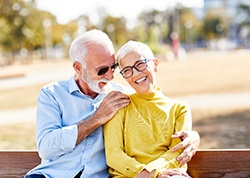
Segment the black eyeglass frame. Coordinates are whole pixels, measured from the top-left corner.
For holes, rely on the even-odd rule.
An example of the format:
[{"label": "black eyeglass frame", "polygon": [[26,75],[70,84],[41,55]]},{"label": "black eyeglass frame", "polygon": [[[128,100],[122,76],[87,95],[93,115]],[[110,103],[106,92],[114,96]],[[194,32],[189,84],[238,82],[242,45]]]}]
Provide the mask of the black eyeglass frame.
[{"label": "black eyeglass frame", "polygon": [[[127,66],[120,70],[120,74],[124,77],[123,78],[127,79],[131,77],[133,74],[133,68],[137,70],[138,72],[142,72],[143,71],[148,67],[147,62],[151,60],[154,60],[152,59],[142,59],[137,61],[136,61],[133,66]],[[141,70],[136,67],[137,64],[141,62],[144,62],[146,64],[144,69]],[[131,75],[127,76],[124,76],[124,75],[123,71],[127,69],[131,69]]]}]

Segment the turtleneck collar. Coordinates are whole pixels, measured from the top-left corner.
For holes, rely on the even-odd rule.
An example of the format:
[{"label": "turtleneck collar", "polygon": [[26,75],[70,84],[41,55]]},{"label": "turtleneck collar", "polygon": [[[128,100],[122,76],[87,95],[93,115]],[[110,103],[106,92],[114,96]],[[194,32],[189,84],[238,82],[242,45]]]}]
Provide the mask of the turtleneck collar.
[{"label": "turtleneck collar", "polygon": [[147,94],[143,94],[135,93],[135,95],[141,98],[148,100],[153,100],[158,99],[166,96],[164,95],[159,87],[156,87],[155,91],[151,93]]}]

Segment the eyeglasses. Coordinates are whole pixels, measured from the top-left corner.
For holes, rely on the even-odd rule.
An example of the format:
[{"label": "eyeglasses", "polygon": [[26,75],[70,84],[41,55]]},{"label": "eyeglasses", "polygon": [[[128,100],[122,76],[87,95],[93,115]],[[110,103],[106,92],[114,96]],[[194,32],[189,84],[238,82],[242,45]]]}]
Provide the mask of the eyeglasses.
[{"label": "eyeglasses", "polygon": [[109,68],[111,68],[112,72],[114,72],[118,65],[118,63],[115,63],[110,66],[104,66],[100,68],[97,70],[95,71],[97,71],[97,75],[100,76],[101,76],[108,72]]},{"label": "eyeglasses", "polygon": [[153,59],[143,59],[141,60],[136,61],[134,65],[132,66],[127,66],[120,71],[120,73],[125,79],[130,78],[133,74],[133,68],[137,70],[139,72],[140,72],[144,71],[147,67],[147,62]]}]

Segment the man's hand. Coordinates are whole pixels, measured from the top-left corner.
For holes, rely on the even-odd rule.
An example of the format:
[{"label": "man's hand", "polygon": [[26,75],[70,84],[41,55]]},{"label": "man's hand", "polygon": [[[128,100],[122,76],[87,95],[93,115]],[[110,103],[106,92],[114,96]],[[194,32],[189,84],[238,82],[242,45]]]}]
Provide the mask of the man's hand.
[{"label": "man's hand", "polygon": [[123,107],[127,106],[130,102],[129,97],[121,92],[113,91],[107,95],[102,102],[97,110],[92,116],[87,119],[81,121],[77,124],[78,130],[78,136],[76,141],[76,145],[77,145],[91,133],[97,128],[101,125],[102,125],[108,122],[117,112],[117,111]]},{"label": "man's hand", "polygon": [[101,124],[104,124],[108,122],[117,112],[117,111],[126,106],[130,103],[129,97],[126,95],[120,92],[116,91],[112,91],[105,97],[97,110],[94,115],[97,116],[98,116],[99,120],[100,118]]},{"label": "man's hand", "polygon": [[176,159],[182,167],[185,163],[186,163],[191,160],[192,156],[195,154],[200,143],[200,137],[198,133],[199,132],[193,131],[189,131],[183,130],[185,131],[180,131],[171,136],[173,137],[171,138],[181,138],[182,142],[172,148],[172,151],[176,151],[184,148],[184,150]]}]

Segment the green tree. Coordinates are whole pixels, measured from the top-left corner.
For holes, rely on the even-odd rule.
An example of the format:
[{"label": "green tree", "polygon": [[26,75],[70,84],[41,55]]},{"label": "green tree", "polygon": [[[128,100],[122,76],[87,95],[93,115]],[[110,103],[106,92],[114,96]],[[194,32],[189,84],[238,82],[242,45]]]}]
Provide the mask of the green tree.
[{"label": "green tree", "polygon": [[102,30],[107,33],[113,42],[115,46],[120,46],[127,42],[129,34],[128,28],[126,26],[126,19],[122,17],[121,18],[115,17],[113,17],[109,15],[107,15],[103,20],[101,26],[102,26]]},{"label": "green tree", "polygon": [[142,40],[145,42],[154,43],[163,43],[167,38],[169,33],[169,29],[168,14],[164,13],[167,11],[150,10],[152,11],[145,11],[140,14],[138,20],[138,24],[143,27],[143,31],[147,35],[143,36],[147,38]]},{"label": "green tree", "polygon": [[227,30],[227,25],[225,17],[224,18],[223,14],[216,13],[213,11],[209,11],[206,15],[203,21],[202,29],[201,31],[201,35],[203,38],[208,40],[217,39],[224,37],[225,37],[228,29]]},{"label": "green tree", "polygon": [[14,57],[15,52],[16,52],[21,49],[22,43],[22,41],[24,37],[22,33],[22,30],[24,26],[24,21],[23,16],[26,15],[24,9],[22,12],[21,9],[25,8],[25,5],[23,1],[19,0],[2,0],[0,3],[0,13],[1,11],[0,20],[0,28],[4,30],[2,32],[1,30],[0,38],[1,46],[3,50],[7,52],[11,52],[11,59],[15,58]]},{"label": "green tree", "polygon": [[151,48],[155,54],[160,53],[166,49],[162,48],[166,42],[168,37],[169,32],[170,30],[168,21],[169,17],[166,11],[150,10],[152,11],[143,11],[139,16],[137,25],[134,29],[135,36],[134,37],[135,40],[141,41],[148,44]]},{"label": "green tree", "polygon": [[237,13],[238,11],[237,17],[238,15],[238,24],[241,26],[249,26],[250,24],[250,19],[249,21],[250,13],[250,5],[246,4],[242,4],[244,3],[240,4],[239,5],[237,8],[238,9]]},{"label": "green tree", "polygon": [[250,19],[249,21],[250,13],[250,5],[246,4],[239,4],[237,13],[237,17],[234,19],[237,19],[236,22],[238,26],[239,30],[239,37],[240,45],[244,45],[242,46],[247,47],[250,45],[250,39],[249,41],[250,33]]},{"label": "green tree", "polygon": [[180,41],[184,42],[188,48],[191,48],[190,44],[191,46],[196,41],[199,36],[199,29],[201,28],[201,24],[200,22],[194,14],[192,10],[188,8],[181,8],[179,11],[179,21],[180,29],[179,33],[180,37]]},{"label": "green tree", "polygon": [[4,30],[0,30],[0,47],[6,56],[11,56],[7,59],[11,63],[16,55],[20,55],[24,51],[27,55],[27,56],[35,50],[40,48],[44,48],[45,44],[45,38],[44,19],[50,19],[51,23],[55,23],[56,19],[51,13],[44,11],[40,11],[36,9],[34,5],[35,1],[11,0],[2,0],[0,3],[0,28]]}]

